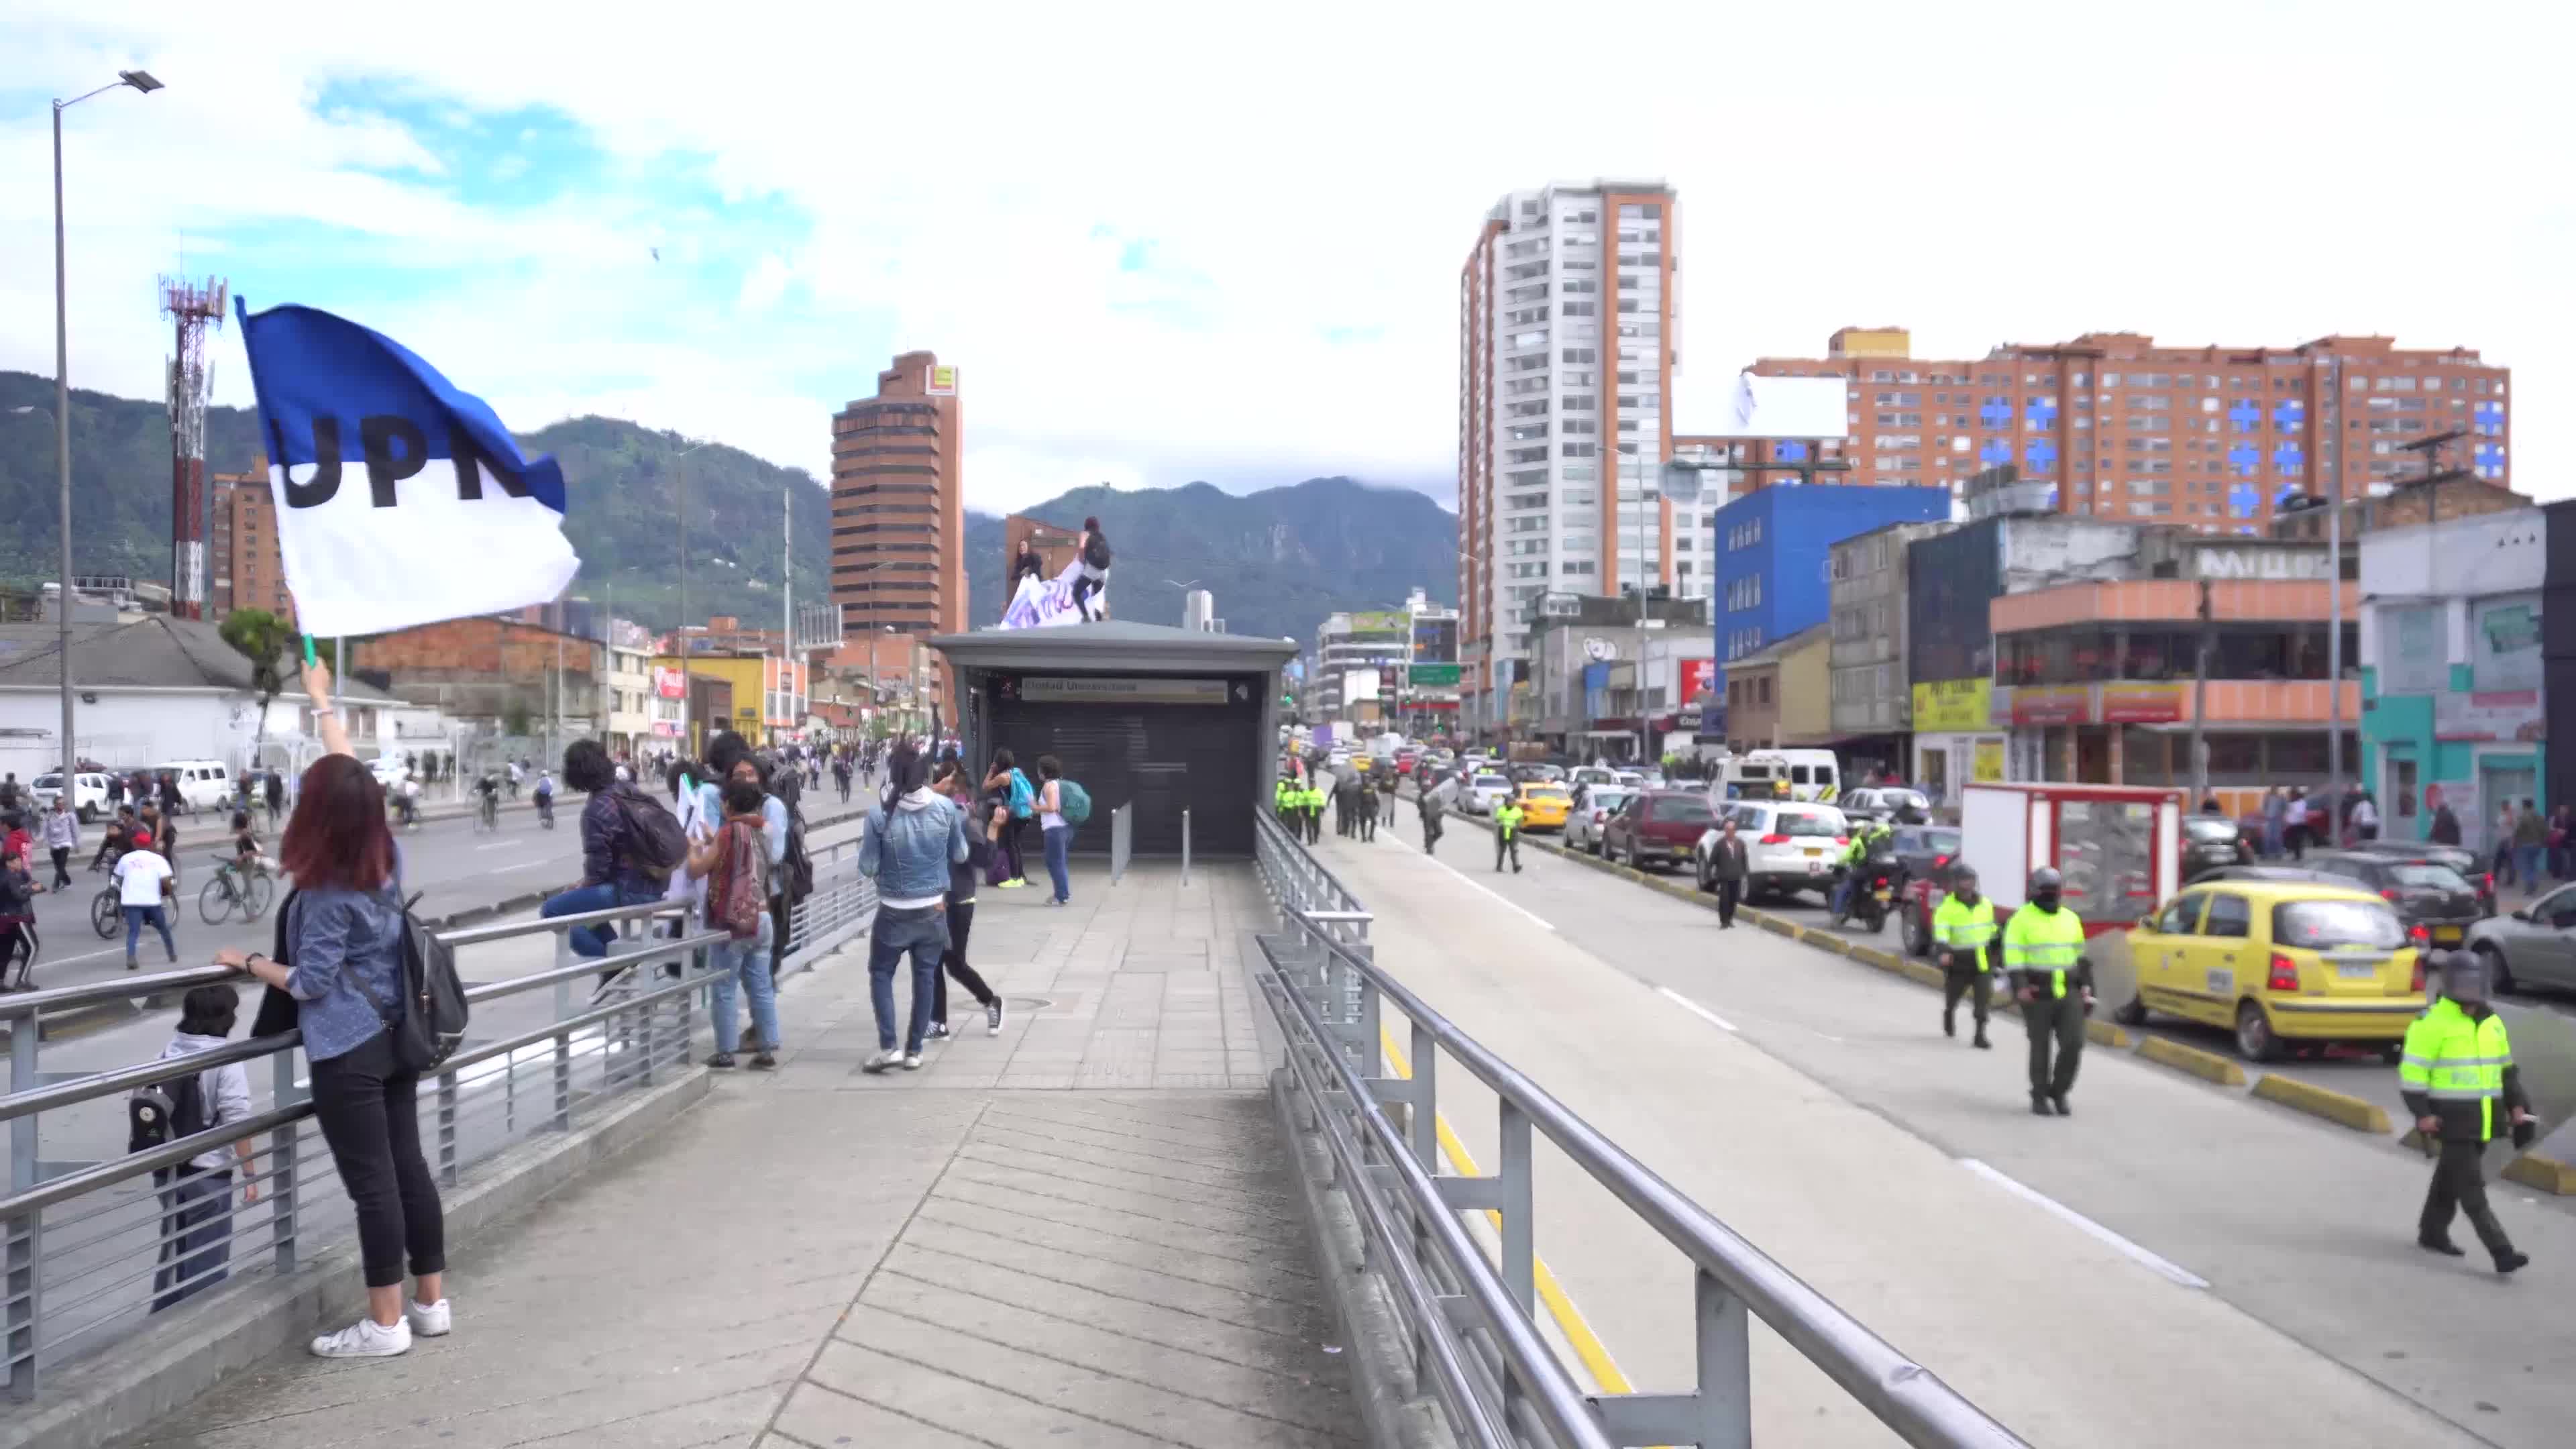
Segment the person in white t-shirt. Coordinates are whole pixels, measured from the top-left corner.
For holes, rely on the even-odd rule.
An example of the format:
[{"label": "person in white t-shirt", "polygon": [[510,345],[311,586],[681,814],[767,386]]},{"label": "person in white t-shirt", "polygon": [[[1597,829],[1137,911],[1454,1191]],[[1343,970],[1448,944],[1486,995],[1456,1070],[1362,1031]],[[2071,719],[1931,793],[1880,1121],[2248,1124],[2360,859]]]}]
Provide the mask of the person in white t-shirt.
[{"label": "person in white t-shirt", "polygon": [[158,930],[171,964],[178,962],[166,901],[175,891],[175,880],[168,861],[158,852],[149,830],[137,830],[125,855],[120,858],[114,872],[120,892],[120,904],[126,927],[126,970],[138,970],[137,949],[142,927],[147,921]]}]

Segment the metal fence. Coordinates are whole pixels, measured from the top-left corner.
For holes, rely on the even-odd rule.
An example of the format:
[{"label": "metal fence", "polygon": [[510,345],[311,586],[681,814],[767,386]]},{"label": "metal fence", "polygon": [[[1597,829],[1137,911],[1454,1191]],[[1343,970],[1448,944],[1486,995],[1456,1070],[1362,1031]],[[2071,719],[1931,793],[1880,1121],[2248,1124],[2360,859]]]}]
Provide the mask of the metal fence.
[{"label": "metal fence", "polygon": [[[1269,968],[1257,981],[1288,1042],[1287,1060],[1302,1118],[1318,1128],[1362,1228],[1366,1268],[1380,1274],[1409,1330],[1416,1382],[1470,1449],[1516,1446],[1750,1445],[1752,1437],[1749,1321],[1758,1318],[1906,1443],[1948,1449],[1998,1449],[2024,1442],[1791,1274],[1406,989],[1375,963],[1366,907],[1264,811],[1257,813],[1257,866],[1284,928],[1259,940]],[[1697,1383],[1684,1392],[1587,1394],[1547,1344],[1534,1317],[1536,1250],[1531,1198],[1534,1130],[1675,1248],[1694,1285]],[[1472,1178],[1439,1171],[1438,1090],[1443,1056],[1483,1082],[1499,1100],[1500,1171]],[[1389,1074],[1381,1044],[1389,1009],[1410,1028],[1410,1077]],[[1469,1234],[1462,1213],[1491,1214],[1500,1250],[1492,1256]]]},{"label": "metal fence", "polygon": [[1133,836],[1133,801],[1117,806],[1111,813],[1110,880],[1112,885],[1117,884],[1126,872],[1132,858]]},{"label": "metal fence", "polygon": [[[292,1271],[302,1256],[348,1239],[355,1224],[317,1131],[293,1031],[172,1058],[85,1072],[43,1071],[39,1058],[43,1017],[123,999],[172,1002],[193,986],[246,981],[222,968],[193,968],[0,998],[11,1069],[0,1115],[10,1131],[8,1195],[0,1200],[6,1283],[0,1283],[0,1353],[11,1399],[35,1398],[43,1372],[82,1357],[227,1280]],[[722,935],[697,929],[686,907],[660,903],[443,933],[468,980],[507,964],[512,943],[551,938],[545,966],[468,987],[474,1023],[465,1048],[419,1085],[420,1141],[442,1184],[519,1141],[570,1129],[593,1106],[689,1069],[707,974],[699,950]],[[233,1063],[251,1069],[252,1118],[147,1151],[126,1153],[127,1100],[138,1089]],[[814,890],[791,908],[781,975],[808,968],[868,927],[878,904],[874,881],[859,873],[855,841],[817,853]],[[575,956],[565,933],[598,924],[630,933],[606,959]],[[219,1152],[226,1177],[187,1171],[182,1165]]]}]

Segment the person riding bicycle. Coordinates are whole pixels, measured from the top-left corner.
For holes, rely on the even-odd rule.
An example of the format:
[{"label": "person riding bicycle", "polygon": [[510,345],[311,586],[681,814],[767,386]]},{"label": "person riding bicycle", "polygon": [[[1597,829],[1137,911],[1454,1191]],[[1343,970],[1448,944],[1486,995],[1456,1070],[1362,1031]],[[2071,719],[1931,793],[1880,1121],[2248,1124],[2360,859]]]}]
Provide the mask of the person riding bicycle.
[{"label": "person riding bicycle", "polygon": [[542,823],[547,828],[552,828],[554,817],[553,805],[554,785],[551,768],[542,768],[538,772],[533,791],[534,803]]},{"label": "person riding bicycle", "polygon": [[110,869],[129,847],[128,843],[138,823],[136,811],[132,805],[121,805],[117,809],[115,816],[103,833],[99,847],[89,867],[93,873],[105,869]]},{"label": "person riding bicycle", "polygon": [[257,873],[261,864],[261,850],[247,810],[238,810],[232,817],[233,841],[232,856],[223,868],[233,873],[238,891],[240,882]]},{"label": "person riding bicycle", "polygon": [[476,787],[479,797],[479,815],[483,824],[496,827],[501,779],[488,769],[477,778]]},{"label": "person riding bicycle", "polygon": [[1892,849],[1893,831],[1884,821],[1870,820],[1856,825],[1841,861],[1843,873],[1835,888],[1832,909],[1837,917],[1851,910],[1857,889],[1863,886],[1866,863],[1875,855],[1886,853]]}]

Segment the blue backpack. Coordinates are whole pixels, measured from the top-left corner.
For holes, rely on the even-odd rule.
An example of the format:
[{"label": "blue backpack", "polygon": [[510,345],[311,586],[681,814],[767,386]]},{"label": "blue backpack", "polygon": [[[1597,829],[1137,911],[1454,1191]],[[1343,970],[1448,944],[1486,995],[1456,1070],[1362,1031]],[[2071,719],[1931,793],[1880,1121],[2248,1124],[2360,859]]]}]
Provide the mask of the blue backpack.
[{"label": "blue backpack", "polygon": [[1009,774],[1009,807],[1014,819],[1031,819],[1035,812],[1036,795],[1034,789],[1024,773],[1015,767]]},{"label": "blue backpack", "polygon": [[1086,790],[1070,779],[1058,779],[1060,813],[1068,825],[1079,825],[1086,822],[1091,812],[1091,801]]}]

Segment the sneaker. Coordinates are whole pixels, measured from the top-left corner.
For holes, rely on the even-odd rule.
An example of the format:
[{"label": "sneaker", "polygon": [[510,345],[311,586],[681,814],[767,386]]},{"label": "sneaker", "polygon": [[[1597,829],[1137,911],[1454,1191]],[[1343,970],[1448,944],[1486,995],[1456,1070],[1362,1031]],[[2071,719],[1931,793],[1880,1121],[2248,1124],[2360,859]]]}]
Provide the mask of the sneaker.
[{"label": "sneaker", "polygon": [[734,1068],[737,1064],[735,1056],[730,1052],[717,1052],[706,1059],[705,1065],[712,1069],[722,1070]]},{"label": "sneaker", "polygon": [[997,888],[1004,889],[1022,888],[1028,884],[1024,878],[1015,877],[1001,882]]},{"label": "sneaker", "polygon": [[139,969],[139,964],[136,958],[129,956],[125,962],[125,969],[129,971],[135,971]]},{"label": "sneaker", "polygon": [[774,1070],[778,1064],[771,1051],[762,1050],[755,1053],[749,1065],[756,1070]]},{"label": "sneaker", "polygon": [[417,1338],[447,1336],[451,1331],[452,1319],[449,1301],[443,1298],[435,1303],[425,1304],[412,1300],[406,1300],[406,1319],[413,1337]]},{"label": "sneaker", "polygon": [[370,1318],[363,1318],[335,1333],[315,1338],[310,1344],[311,1354],[324,1358],[369,1358],[398,1356],[408,1351],[412,1344],[412,1331],[407,1321],[398,1320],[391,1328],[378,1324]]},{"label": "sneaker", "polygon": [[997,996],[990,1002],[986,1004],[987,1024],[987,1036],[997,1036],[1002,1032],[1005,1018],[1005,1008],[1003,1000]]},{"label": "sneaker", "polygon": [[870,1056],[862,1065],[862,1070],[870,1074],[878,1074],[903,1063],[905,1055],[899,1050],[888,1048],[879,1051]]},{"label": "sneaker", "polygon": [[923,1057],[920,1052],[915,1051],[904,1055],[901,1059],[901,1065],[905,1071],[917,1071],[923,1066]]},{"label": "sneaker", "polygon": [[929,1025],[926,1034],[927,1040],[936,1041],[943,1041],[951,1039],[951,1030],[945,1022],[934,1022]]}]

